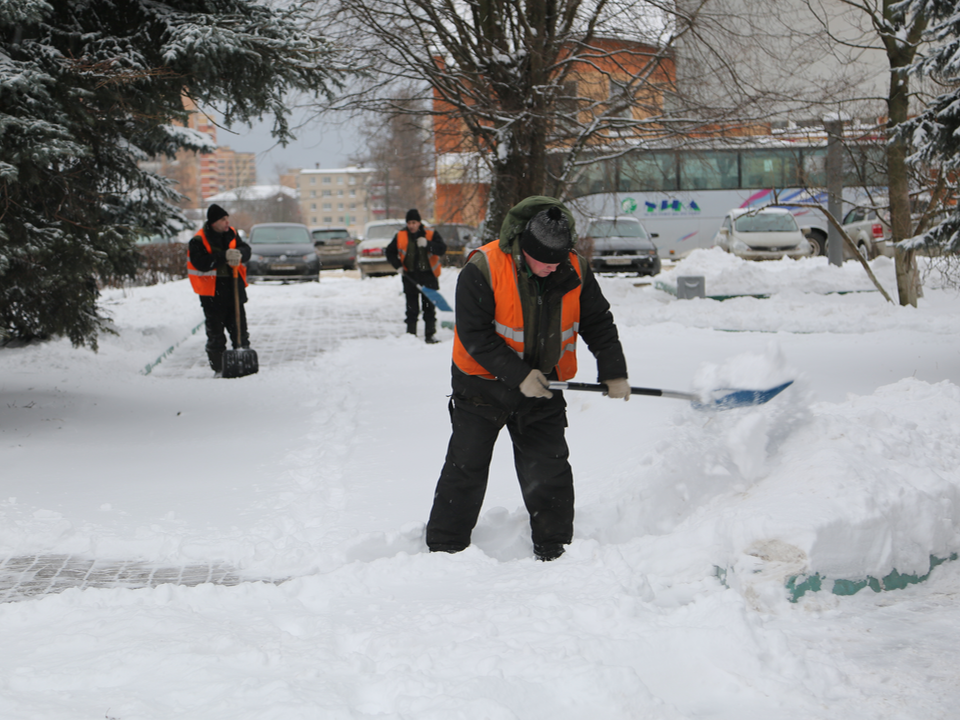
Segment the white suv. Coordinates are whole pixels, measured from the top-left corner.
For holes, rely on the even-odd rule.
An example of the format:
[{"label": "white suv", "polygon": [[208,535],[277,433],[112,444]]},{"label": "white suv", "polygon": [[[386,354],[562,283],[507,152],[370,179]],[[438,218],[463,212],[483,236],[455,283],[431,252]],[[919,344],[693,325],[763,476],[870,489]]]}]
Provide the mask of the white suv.
[{"label": "white suv", "polygon": [[402,219],[389,219],[380,221],[373,221],[366,223],[364,231],[364,238],[357,247],[357,254],[356,261],[362,278],[377,275],[397,274],[397,270],[385,259],[384,250],[399,230],[406,229],[406,222]]}]

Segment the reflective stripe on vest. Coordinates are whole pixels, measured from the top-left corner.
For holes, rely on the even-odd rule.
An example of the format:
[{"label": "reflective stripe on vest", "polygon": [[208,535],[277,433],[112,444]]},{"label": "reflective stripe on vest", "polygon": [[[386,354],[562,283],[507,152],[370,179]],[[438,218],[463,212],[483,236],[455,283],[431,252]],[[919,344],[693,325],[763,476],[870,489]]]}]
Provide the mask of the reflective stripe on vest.
[{"label": "reflective stripe on vest", "polygon": [[[476,250],[486,256],[490,270],[490,279],[495,301],[494,326],[495,331],[509,348],[522,358],[524,354],[524,336],[523,311],[517,281],[517,273],[512,257],[499,248],[500,241],[496,240]],[[576,346],[579,329],[581,284],[563,296],[561,316],[561,352],[556,368],[558,378],[562,381],[572,379],[577,373]],[[455,327],[453,362],[464,373],[491,379],[496,378],[471,356],[461,341]],[[576,254],[570,253],[571,262],[579,277],[582,273]]]},{"label": "reflective stripe on vest", "polygon": [[[405,266],[405,261],[409,240],[409,234],[407,230],[400,230],[397,235],[397,244],[399,257],[402,265]],[[441,266],[440,257],[429,253],[428,257],[433,274],[438,278],[441,273]],[[434,232],[432,230],[425,230],[427,242],[432,241]]]},{"label": "reflective stripe on vest", "polygon": [[[187,272],[193,289],[197,294],[207,296],[215,296],[216,278],[219,271],[215,268],[209,271],[200,271],[192,264],[188,251],[187,258]],[[207,252],[212,254],[212,248],[205,235],[205,231],[202,227],[197,234],[201,239]],[[242,263],[237,266],[239,276],[243,281],[245,288],[247,285],[246,274],[246,268]],[[232,227],[235,237],[230,243],[229,248],[236,248],[236,231]]]}]

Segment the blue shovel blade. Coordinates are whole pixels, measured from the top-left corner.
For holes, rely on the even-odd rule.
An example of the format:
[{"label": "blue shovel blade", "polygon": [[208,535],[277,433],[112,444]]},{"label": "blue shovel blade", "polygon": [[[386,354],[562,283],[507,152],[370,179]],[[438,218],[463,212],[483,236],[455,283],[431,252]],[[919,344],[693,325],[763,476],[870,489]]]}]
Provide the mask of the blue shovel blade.
[{"label": "blue shovel blade", "polygon": [[725,410],[759,405],[767,402],[791,385],[794,381],[788,381],[778,386],[765,390],[735,390],[716,398],[711,401],[702,403],[693,401],[692,406],[699,410]]},{"label": "blue shovel blade", "polygon": [[422,293],[441,311],[452,311],[452,307],[447,302],[443,296],[437,291],[427,287],[419,286]]}]

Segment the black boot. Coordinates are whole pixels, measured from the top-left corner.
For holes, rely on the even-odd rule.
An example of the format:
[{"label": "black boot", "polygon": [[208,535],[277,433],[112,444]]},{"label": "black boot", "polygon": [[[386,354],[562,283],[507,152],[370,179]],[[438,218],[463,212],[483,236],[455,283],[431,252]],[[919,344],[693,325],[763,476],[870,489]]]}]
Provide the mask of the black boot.
[{"label": "black boot", "polygon": [[406,330],[406,334],[416,335],[416,324],[415,322],[413,323],[407,323]]},{"label": "black boot", "polygon": [[432,335],[427,335],[425,338],[425,342],[428,344],[436,344],[440,342],[435,336],[431,334]]},{"label": "black boot", "polygon": [[222,372],[222,353],[218,352],[207,352],[209,363],[214,372],[218,373]]}]

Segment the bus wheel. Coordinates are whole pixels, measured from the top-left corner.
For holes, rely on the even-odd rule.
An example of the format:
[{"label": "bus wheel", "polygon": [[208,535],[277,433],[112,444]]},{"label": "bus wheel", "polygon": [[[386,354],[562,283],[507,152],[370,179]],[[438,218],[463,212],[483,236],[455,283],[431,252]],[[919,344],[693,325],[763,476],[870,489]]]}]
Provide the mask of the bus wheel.
[{"label": "bus wheel", "polygon": [[805,237],[810,243],[813,248],[813,256],[821,256],[826,254],[826,238],[821,232],[813,231]]}]

